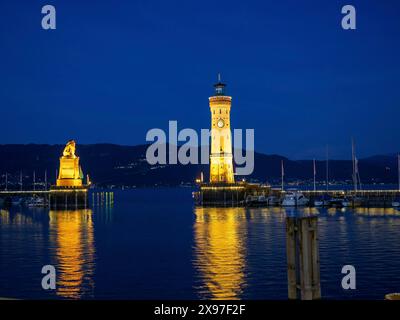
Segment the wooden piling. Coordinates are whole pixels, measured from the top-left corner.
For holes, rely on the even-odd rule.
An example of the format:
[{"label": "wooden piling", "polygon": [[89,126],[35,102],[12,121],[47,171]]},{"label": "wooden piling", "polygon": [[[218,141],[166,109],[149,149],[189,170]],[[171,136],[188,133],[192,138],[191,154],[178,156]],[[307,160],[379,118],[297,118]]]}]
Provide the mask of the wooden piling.
[{"label": "wooden piling", "polygon": [[295,232],[296,234],[295,228],[295,224],[286,222],[286,240],[287,262],[287,269],[288,291],[288,299],[297,299],[297,283],[296,278],[297,280],[296,273],[296,247]]},{"label": "wooden piling", "polygon": [[318,236],[318,217],[314,216],[310,217],[286,217],[286,225],[287,265],[288,289],[288,298],[293,299],[312,300],[321,298],[320,279],[319,245]]}]

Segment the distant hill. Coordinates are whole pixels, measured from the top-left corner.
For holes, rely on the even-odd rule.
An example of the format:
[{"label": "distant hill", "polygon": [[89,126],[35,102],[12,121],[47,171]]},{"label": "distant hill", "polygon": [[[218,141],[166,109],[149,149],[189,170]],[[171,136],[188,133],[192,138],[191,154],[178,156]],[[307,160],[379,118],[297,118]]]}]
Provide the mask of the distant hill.
[{"label": "distant hill", "polygon": [[[85,174],[89,173],[93,182],[102,186],[112,185],[121,186],[173,186],[192,183],[202,170],[208,179],[208,165],[149,165],[145,159],[147,145],[125,146],[110,144],[94,144],[92,145],[77,145],[77,152],[81,160],[81,165]],[[18,182],[21,170],[23,174],[23,181],[24,185],[31,183],[34,170],[38,181],[43,181],[45,171],[47,171],[48,181],[54,182],[56,172],[64,145],[50,145],[28,144],[26,145],[0,145],[0,188],[4,187],[5,173],[8,173],[9,186]],[[245,179],[249,181],[253,180],[262,182],[279,183],[281,172],[281,159],[285,162],[285,181],[301,181],[312,180],[313,169],[311,160],[304,160],[294,161],[278,155],[268,155],[255,152],[255,169],[252,175]],[[397,164],[396,155],[379,155],[359,160],[359,167],[362,183],[397,183]],[[342,181],[351,180],[352,170],[351,160],[330,160],[329,165],[329,174],[330,180]],[[325,181],[325,161],[317,161],[317,180]]]}]

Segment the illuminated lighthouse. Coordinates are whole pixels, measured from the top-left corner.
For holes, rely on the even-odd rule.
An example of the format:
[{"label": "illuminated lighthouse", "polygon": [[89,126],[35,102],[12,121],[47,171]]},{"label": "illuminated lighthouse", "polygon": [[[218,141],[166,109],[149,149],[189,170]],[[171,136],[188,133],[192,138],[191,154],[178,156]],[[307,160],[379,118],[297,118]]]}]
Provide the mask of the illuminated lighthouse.
[{"label": "illuminated lighthouse", "polygon": [[210,166],[210,183],[234,183],[234,181],[232,147],[230,124],[230,113],[232,97],[225,95],[225,84],[221,82],[221,78],[218,74],[218,81],[214,86],[216,95],[209,97],[209,102],[211,114],[211,143]]}]

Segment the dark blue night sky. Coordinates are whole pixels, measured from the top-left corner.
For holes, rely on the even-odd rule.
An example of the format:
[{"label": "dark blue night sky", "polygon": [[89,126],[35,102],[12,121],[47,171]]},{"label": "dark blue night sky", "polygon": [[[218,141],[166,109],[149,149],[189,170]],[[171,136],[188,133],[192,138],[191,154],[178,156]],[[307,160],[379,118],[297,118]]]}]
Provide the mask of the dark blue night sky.
[{"label": "dark blue night sky", "polygon": [[[256,150],[266,153],[278,153],[293,158],[324,158],[325,146],[329,144],[332,158],[349,158],[351,151],[350,138],[354,135],[359,156],[397,152],[400,138],[399,122],[400,114],[400,2],[395,0],[355,1],[314,0],[238,1],[110,1],[42,1],[2,0],[0,4],[0,90],[1,130],[0,143],[63,143],[72,137],[79,143],[109,142],[129,145],[144,144],[146,132],[153,127],[167,128],[169,120],[177,120],[180,128],[209,128],[208,97],[212,92],[217,73],[221,72],[229,94],[233,96],[232,126],[238,128],[255,128]],[[41,6],[52,3],[57,8],[57,31],[41,30]],[[341,7],[351,3],[357,8],[357,31],[346,31],[341,28]]]}]

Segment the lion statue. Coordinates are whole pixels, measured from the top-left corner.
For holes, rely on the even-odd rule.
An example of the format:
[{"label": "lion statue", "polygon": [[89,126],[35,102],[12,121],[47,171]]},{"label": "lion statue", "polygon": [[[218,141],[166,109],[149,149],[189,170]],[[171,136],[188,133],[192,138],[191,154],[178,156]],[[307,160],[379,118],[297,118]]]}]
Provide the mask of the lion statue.
[{"label": "lion statue", "polygon": [[68,141],[65,148],[64,147],[63,156],[66,157],[75,157],[75,154],[76,144],[74,140],[69,140],[71,141]]}]

